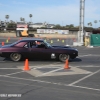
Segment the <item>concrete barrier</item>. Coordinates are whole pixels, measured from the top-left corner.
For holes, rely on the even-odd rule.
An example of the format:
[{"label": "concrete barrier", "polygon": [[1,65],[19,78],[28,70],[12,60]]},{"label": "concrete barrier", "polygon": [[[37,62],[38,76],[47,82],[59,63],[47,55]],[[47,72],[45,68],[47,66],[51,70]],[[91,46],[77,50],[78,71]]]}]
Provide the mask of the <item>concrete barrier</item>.
[{"label": "concrete barrier", "polygon": [[[70,34],[72,35],[69,34],[40,34],[34,33],[35,37],[48,38],[64,38],[62,39],[71,38],[77,38],[77,36],[75,35]],[[0,33],[0,37],[16,37],[16,33]],[[32,33],[31,32],[31,34],[32,34]]]},{"label": "concrete barrier", "polygon": [[0,37],[16,37],[16,34],[14,33],[0,33]]}]

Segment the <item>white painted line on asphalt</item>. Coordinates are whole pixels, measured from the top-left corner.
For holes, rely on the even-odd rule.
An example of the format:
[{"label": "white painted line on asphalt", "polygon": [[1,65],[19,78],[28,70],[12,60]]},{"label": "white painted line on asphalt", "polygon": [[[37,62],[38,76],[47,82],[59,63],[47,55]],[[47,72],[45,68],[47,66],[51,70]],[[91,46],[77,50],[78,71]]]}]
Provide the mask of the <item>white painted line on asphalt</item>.
[{"label": "white painted line on asphalt", "polygon": [[0,68],[1,69],[21,69],[19,68]]},{"label": "white painted line on asphalt", "polygon": [[[70,87],[76,87],[85,89],[92,90],[100,91],[100,89],[91,88],[87,87],[79,86],[73,85]],[[70,86],[70,85],[69,84],[69,86]]]},{"label": "white painted line on asphalt", "polygon": [[4,75],[0,75],[1,76],[10,78],[23,80],[30,81],[32,81],[42,83],[50,83],[52,82],[46,81],[36,80],[23,78],[15,77]]},{"label": "white painted line on asphalt", "polygon": [[61,68],[57,69],[44,73],[41,75],[35,76],[38,77],[42,76],[55,72],[63,69],[65,68]]},{"label": "white painted line on asphalt", "polygon": [[100,55],[93,54],[89,54],[87,55],[81,55],[77,57],[81,57],[90,56],[99,56],[100,58]]},{"label": "white painted line on asphalt", "polygon": [[92,54],[90,55],[93,56],[99,56],[100,57],[99,53],[98,55],[94,54]]},{"label": "white painted line on asphalt", "polygon": [[19,72],[12,73],[10,74],[5,74],[7,75],[11,75],[21,73],[26,71],[21,71]]},{"label": "white painted line on asphalt", "polygon": [[99,72],[100,72],[100,70],[99,70],[95,72],[93,72],[93,73],[86,76],[68,85],[71,86],[84,80],[89,77],[90,77],[95,74]]},{"label": "white painted line on asphalt", "polygon": [[[77,68],[77,67],[80,68],[89,68],[87,67],[91,68],[93,67],[94,68],[100,68],[100,66],[88,65],[89,66],[84,65],[86,66],[73,66]],[[70,67],[72,67],[71,65]]]},{"label": "white painted line on asphalt", "polygon": [[[75,87],[83,89],[91,90],[96,91],[100,91],[100,89],[91,88],[87,87],[77,86],[73,85],[71,86],[67,84],[59,83],[52,82],[46,81],[36,80],[30,79],[20,78],[16,77],[6,76],[3,75],[1,76],[11,78],[23,80],[36,82],[41,83],[51,84],[63,86]],[[15,82],[10,82],[13,83],[20,84],[32,86],[36,86],[35,85],[25,84],[26,83],[21,83],[17,82],[19,83]],[[5,81],[8,82],[10,81]],[[42,87],[41,85],[40,87]]]},{"label": "white painted line on asphalt", "polygon": [[81,55],[77,57],[80,57],[91,56],[91,54],[87,54],[89,55]]},{"label": "white painted line on asphalt", "polygon": [[[59,63],[61,64],[57,65],[54,65],[57,63],[54,64],[42,65],[37,66],[39,65],[35,66],[29,66],[32,71],[32,69],[45,68],[56,68],[56,66],[57,66],[58,69],[60,65],[62,68],[63,64]],[[18,69],[23,69],[23,66],[17,66]],[[40,66],[41,66],[41,67],[40,68]]]}]

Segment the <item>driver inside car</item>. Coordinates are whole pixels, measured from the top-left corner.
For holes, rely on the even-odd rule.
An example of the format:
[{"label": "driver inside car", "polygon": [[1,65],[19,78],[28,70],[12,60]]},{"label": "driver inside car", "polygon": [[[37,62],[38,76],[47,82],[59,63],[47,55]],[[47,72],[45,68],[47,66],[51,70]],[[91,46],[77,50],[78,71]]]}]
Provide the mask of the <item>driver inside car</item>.
[{"label": "driver inside car", "polygon": [[41,43],[36,41],[32,43],[32,48],[37,47],[39,47],[37,46],[41,44]]}]

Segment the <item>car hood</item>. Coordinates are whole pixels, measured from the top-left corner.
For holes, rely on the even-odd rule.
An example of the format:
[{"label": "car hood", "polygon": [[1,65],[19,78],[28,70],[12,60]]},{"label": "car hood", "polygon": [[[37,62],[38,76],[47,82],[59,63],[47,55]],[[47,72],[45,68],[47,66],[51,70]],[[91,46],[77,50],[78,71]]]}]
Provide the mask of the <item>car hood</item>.
[{"label": "car hood", "polygon": [[72,48],[69,46],[51,46],[54,48]]},{"label": "car hood", "polygon": [[78,50],[72,47],[68,46],[52,46],[52,48],[53,48],[57,49],[55,48],[62,49],[67,49],[74,50],[78,51]]},{"label": "car hood", "polygon": [[3,45],[0,45],[0,49],[2,46]]},{"label": "car hood", "polygon": [[0,45],[0,47],[5,48],[10,47],[10,43],[9,45],[3,45],[5,46]]}]

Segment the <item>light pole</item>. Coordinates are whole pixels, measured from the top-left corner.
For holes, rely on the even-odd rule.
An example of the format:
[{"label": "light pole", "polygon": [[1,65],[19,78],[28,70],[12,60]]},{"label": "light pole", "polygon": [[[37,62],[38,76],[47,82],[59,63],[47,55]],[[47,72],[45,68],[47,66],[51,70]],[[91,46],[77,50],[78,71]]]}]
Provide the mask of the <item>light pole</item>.
[{"label": "light pole", "polygon": [[78,42],[80,42],[83,46],[83,39],[84,37],[82,36],[86,35],[84,33],[84,16],[85,4],[85,0],[80,0],[80,16],[79,29]]}]

